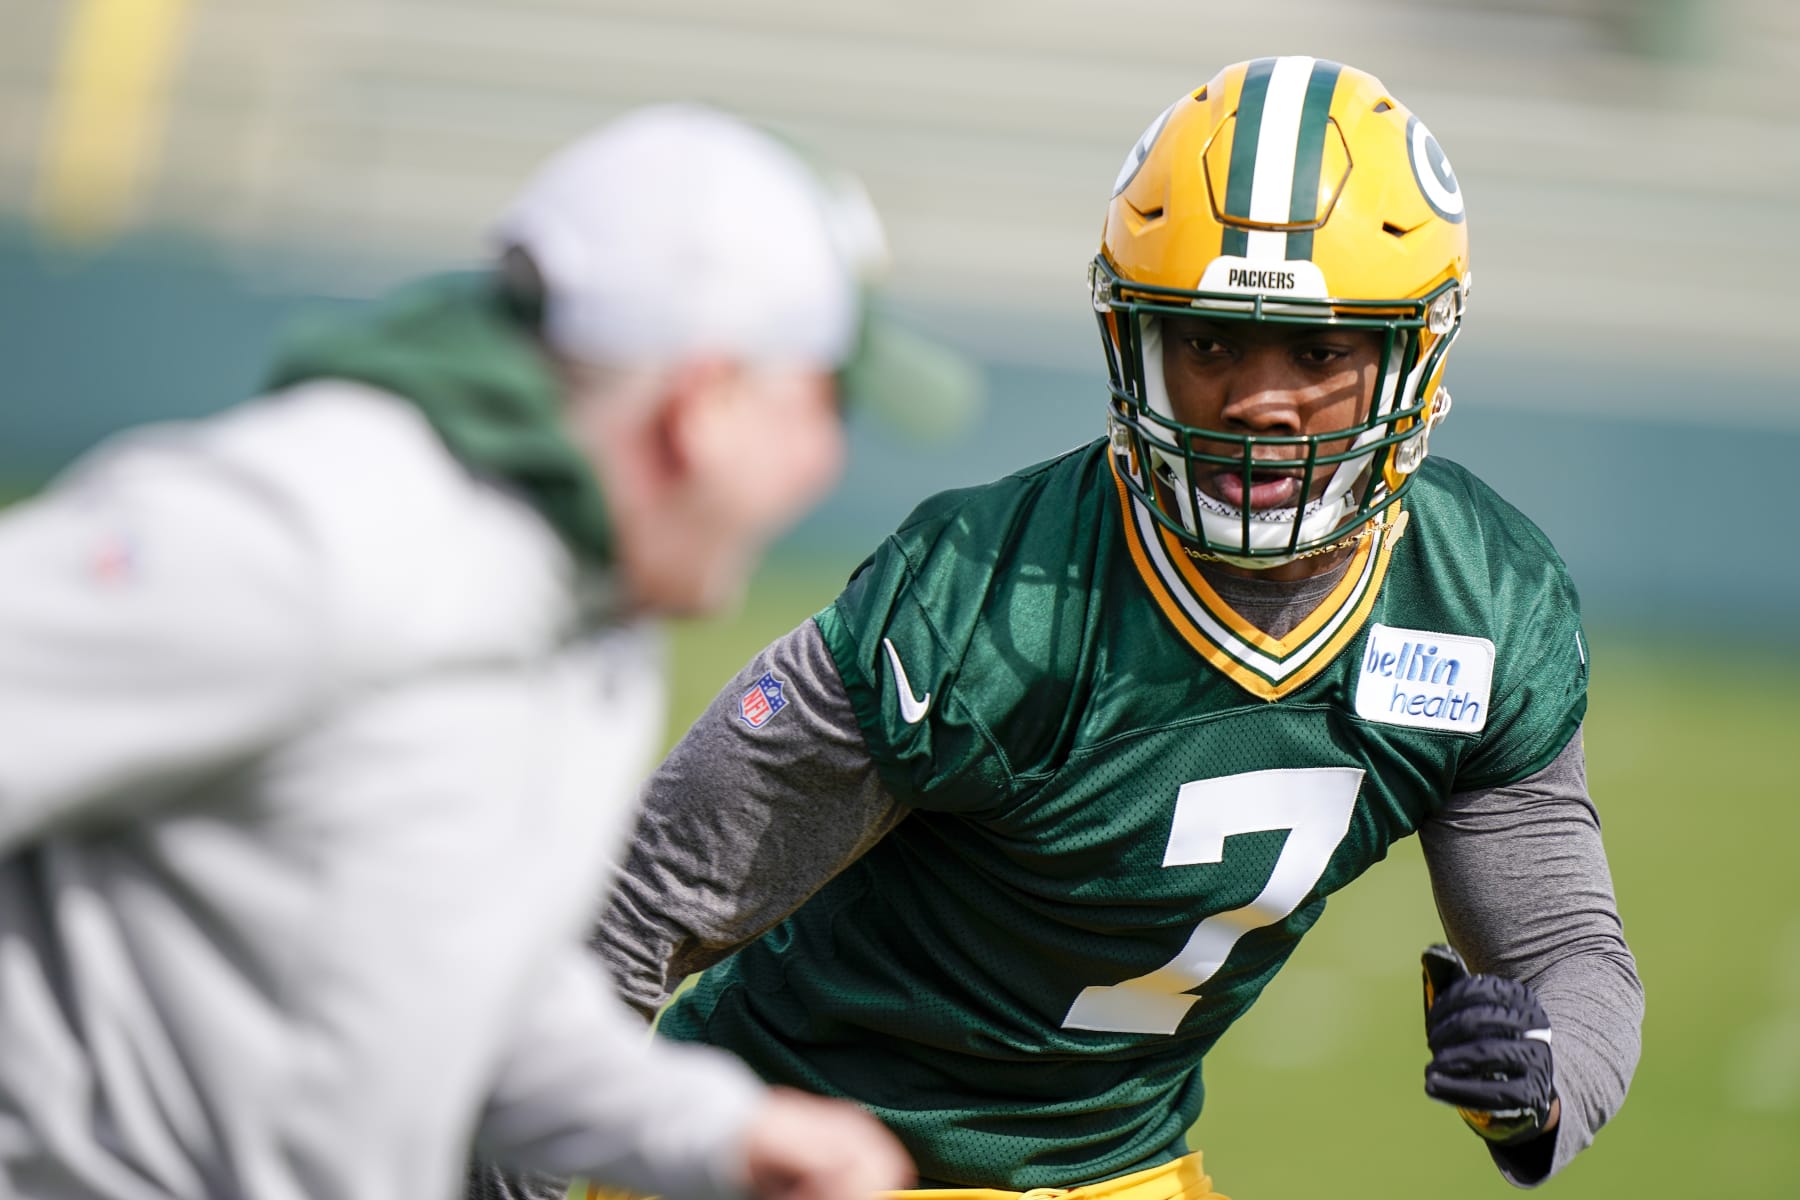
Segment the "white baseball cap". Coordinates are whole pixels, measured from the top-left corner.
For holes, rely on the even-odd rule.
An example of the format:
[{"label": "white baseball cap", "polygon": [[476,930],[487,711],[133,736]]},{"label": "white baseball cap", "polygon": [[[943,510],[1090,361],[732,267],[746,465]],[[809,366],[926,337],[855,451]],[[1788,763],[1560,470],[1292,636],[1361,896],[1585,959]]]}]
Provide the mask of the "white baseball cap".
[{"label": "white baseball cap", "polygon": [[634,110],[561,150],[531,178],[495,227],[497,242],[529,253],[544,282],[543,336],[554,349],[577,360],[603,363],[664,362],[695,353],[721,353],[753,362],[798,362],[841,372],[849,404],[890,410],[918,424],[918,409],[963,412],[972,407],[978,387],[975,370],[954,354],[875,318],[865,304],[868,286],[889,257],[881,223],[858,181],[818,170],[777,138],[738,118],[699,105],[661,105]]}]

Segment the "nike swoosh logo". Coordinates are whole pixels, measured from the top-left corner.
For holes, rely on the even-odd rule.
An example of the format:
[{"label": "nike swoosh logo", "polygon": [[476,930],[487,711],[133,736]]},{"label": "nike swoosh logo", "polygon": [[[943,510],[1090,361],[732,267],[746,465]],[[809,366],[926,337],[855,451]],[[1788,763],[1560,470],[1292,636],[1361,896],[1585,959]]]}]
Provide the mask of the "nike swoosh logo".
[{"label": "nike swoosh logo", "polygon": [[908,724],[915,724],[924,718],[929,709],[932,697],[929,692],[922,697],[916,696],[913,692],[897,651],[890,639],[884,638],[883,643],[894,672],[897,697],[901,715]]}]

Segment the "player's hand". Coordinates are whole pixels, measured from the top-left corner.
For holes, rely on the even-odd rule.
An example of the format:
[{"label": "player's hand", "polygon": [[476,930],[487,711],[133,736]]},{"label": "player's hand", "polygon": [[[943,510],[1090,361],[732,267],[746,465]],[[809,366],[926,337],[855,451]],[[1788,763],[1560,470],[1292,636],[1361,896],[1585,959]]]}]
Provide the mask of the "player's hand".
[{"label": "player's hand", "polygon": [[913,1164],[898,1141],[881,1123],[854,1104],[777,1087],[752,1122],[745,1138],[744,1188],[757,1200],[867,1200],[876,1193],[907,1188],[916,1180]]},{"label": "player's hand", "polygon": [[1455,1107],[1475,1132],[1497,1144],[1510,1145],[1535,1138],[1553,1124],[1556,1114],[1550,1020],[1530,988],[1522,982],[1494,975],[1470,974],[1459,955],[1448,945],[1433,945],[1423,955],[1427,1039],[1433,1058],[1424,1071],[1426,1094]]}]

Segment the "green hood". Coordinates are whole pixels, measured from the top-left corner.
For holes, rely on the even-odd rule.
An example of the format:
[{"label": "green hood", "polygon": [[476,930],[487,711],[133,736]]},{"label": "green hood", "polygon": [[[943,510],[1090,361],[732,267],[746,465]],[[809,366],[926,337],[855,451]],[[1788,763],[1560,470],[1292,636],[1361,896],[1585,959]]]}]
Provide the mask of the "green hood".
[{"label": "green hood", "polygon": [[553,526],[580,560],[603,564],[611,559],[612,538],[603,498],[590,464],[568,439],[562,421],[563,392],[533,334],[534,318],[501,293],[488,273],[442,276],[408,287],[370,313],[312,323],[297,329],[278,351],[268,384],[273,390],[319,379],[349,380],[386,391],[415,404],[454,456],[475,471],[511,484]]}]

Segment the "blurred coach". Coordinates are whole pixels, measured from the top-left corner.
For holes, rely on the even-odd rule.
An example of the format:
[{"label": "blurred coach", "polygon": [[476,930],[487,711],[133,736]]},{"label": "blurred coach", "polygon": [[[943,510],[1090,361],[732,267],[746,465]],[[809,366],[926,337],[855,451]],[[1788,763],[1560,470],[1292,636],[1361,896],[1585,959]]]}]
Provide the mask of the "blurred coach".
[{"label": "blurred coach", "polygon": [[881,234],[860,193],[832,185],[767,136],[708,110],[664,107],[632,114],[553,159],[502,220],[496,269],[423,283],[372,313],[295,339],[277,362],[269,394],[202,423],[139,431],[98,450],[39,498],[0,517],[0,1194],[65,1198],[382,1198],[452,1195],[467,1154],[691,1200],[740,1195],[843,1200],[910,1181],[906,1157],[882,1127],[849,1105],[766,1088],[722,1052],[648,1042],[581,943],[602,876],[657,741],[665,700],[651,614],[705,612],[735,601],[764,544],[831,486],[843,464],[838,373],[866,341],[858,278]]}]

